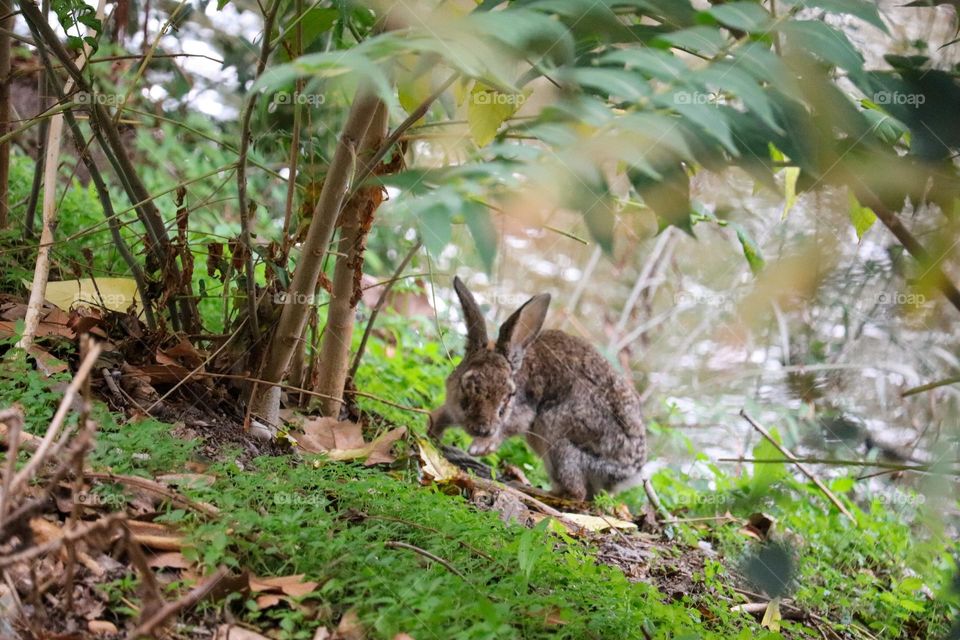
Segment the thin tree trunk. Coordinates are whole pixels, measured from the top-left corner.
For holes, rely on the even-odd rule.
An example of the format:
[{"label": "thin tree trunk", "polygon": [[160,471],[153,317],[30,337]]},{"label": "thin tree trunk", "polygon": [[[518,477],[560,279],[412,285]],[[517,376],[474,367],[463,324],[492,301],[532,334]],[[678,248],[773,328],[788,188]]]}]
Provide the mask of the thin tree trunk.
[{"label": "thin tree trunk", "polygon": [[[268,351],[260,378],[271,383],[278,383],[282,380],[291,361],[294,351],[300,344],[300,338],[314,302],[314,292],[322,267],[323,261],[346,195],[356,171],[356,150],[375,116],[381,101],[369,89],[361,88],[356,94],[324,182],[285,301],[273,340]],[[251,412],[270,425],[279,422],[280,387],[254,389]]]},{"label": "thin tree trunk", "polygon": [[[320,405],[323,414],[337,417],[343,402],[343,392],[349,369],[350,352],[355,321],[355,309],[360,297],[360,282],[366,238],[376,209],[382,200],[381,187],[377,186],[359,188],[346,206],[341,219],[340,243],[334,272],[332,293],[327,310],[327,322],[320,352],[320,360],[324,365],[316,391],[322,395]],[[386,107],[381,104],[367,132],[358,154],[365,165],[381,146],[386,135]]]},{"label": "thin tree trunk", "polygon": [[[16,346],[25,351],[29,349],[33,342],[39,322],[49,276],[49,256],[53,241],[53,231],[56,219],[56,186],[64,119],[63,112],[56,114],[51,118],[45,152],[41,236],[30,295],[24,323],[24,332]],[[83,67],[92,49],[89,45],[85,45],[77,60],[79,67]],[[103,20],[105,0],[99,0],[96,15],[98,19]],[[73,80],[68,80],[64,87],[63,94],[69,94],[74,85]]]},{"label": "thin tree trunk", "polygon": [[[246,171],[247,157],[251,140],[251,124],[253,111],[260,92],[252,92],[249,96],[242,115],[241,135],[236,173],[238,194],[238,205],[241,224],[241,241],[245,249],[245,285],[247,309],[250,320],[249,325],[251,336],[251,352],[255,363],[262,350],[256,290],[254,252],[251,238],[252,234],[251,229],[256,210],[255,203],[248,204]],[[254,78],[259,78],[265,68],[271,52],[271,34],[274,20],[281,4],[280,0],[274,0],[264,17],[261,51]]]},{"label": "thin tree trunk", "polygon": [[[11,66],[11,39],[9,34],[13,28],[13,8],[11,0],[0,0],[0,15],[5,16],[0,22],[0,82],[0,136],[6,134],[11,127],[10,120],[10,90],[9,86]],[[6,228],[9,223],[9,177],[10,155],[10,140],[5,140],[0,145],[0,229]]]},{"label": "thin tree trunk", "polygon": [[[181,278],[180,271],[171,252],[170,242],[162,218],[151,196],[137,173],[115,124],[106,109],[94,100],[90,106],[92,127],[96,137],[119,177],[131,201],[136,204],[138,215],[143,222],[149,239],[148,249],[155,257],[163,272],[165,282],[179,283]],[[60,40],[32,0],[19,0],[21,13],[30,27],[38,46],[47,45],[80,90],[93,95],[93,90]],[[177,300],[169,300],[168,304],[174,329],[179,329],[181,319],[189,320],[188,307],[177,304]],[[178,315],[178,307],[182,307],[183,313]]]},{"label": "thin tree trunk", "polygon": [[[71,131],[78,156],[86,167],[97,192],[115,246],[127,264],[136,283],[144,309],[146,322],[150,331],[156,330],[156,325],[146,286],[146,280],[139,263],[128,247],[121,234],[119,221],[116,217],[108,189],[85,141],[78,123],[71,110],[66,110],[54,118],[63,117]],[[45,48],[39,47],[44,69],[53,78],[53,65]],[[58,85],[53,85],[61,102],[67,102],[67,97]],[[47,141],[43,141],[40,149],[47,149]],[[37,161],[38,168],[44,166],[43,159]],[[39,188],[35,181],[35,187],[38,192]]]}]

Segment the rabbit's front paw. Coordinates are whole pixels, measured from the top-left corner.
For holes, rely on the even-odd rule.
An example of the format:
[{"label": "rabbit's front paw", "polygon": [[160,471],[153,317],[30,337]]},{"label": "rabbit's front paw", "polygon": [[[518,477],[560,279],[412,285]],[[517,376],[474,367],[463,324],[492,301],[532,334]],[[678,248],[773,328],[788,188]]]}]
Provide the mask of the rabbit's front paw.
[{"label": "rabbit's front paw", "polygon": [[469,454],[473,456],[484,456],[493,453],[498,447],[500,443],[500,439],[494,436],[495,437],[479,438],[474,438],[468,449]]}]

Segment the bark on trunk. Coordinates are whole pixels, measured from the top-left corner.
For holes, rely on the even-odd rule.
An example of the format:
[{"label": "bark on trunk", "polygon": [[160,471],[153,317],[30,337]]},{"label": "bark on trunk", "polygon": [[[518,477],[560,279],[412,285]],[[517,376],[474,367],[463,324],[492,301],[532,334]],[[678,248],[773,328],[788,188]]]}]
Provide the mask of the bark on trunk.
[{"label": "bark on trunk", "polygon": [[[321,191],[285,301],[274,337],[266,355],[266,360],[260,378],[271,383],[278,383],[282,380],[291,361],[295,349],[301,346],[300,339],[312,306],[315,287],[321,272],[324,255],[330,242],[345,196],[356,171],[356,152],[379,108],[380,100],[370,91],[360,88],[355,97]],[[279,421],[280,387],[261,387],[253,393],[251,412],[267,423],[276,425]]]},{"label": "bark on trunk", "polygon": [[[333,280],[333,287],[327,311],[327,321],[320,352],[320,361],[323,367],[316,391],[324,395],[320,397],[321,412],[325,415],[337,417],[343,402],[343,392],[349,368],[350,352],[355,321],[355,310],[360,297],[360,282],[366,238],[376,209],[382,200],[381,186],[360,188],[347,204],[341,218],[340,240]],[[381,104],[365,137],[358,156],[362,162],[369,162],[386,137],[386,108]]]},{"label": "bark on trunk", "polygon": [[[13,28],[13,5],[11,0],[0,0],[0,15],[5,16],[0,22],[0,54],[0,136],[4,135],[11,129],[10,122],[10,65],[11,40],[9,33]],[[10,140],[0,143],[0,229],[6,228],[9,223],[9,184]]]}]

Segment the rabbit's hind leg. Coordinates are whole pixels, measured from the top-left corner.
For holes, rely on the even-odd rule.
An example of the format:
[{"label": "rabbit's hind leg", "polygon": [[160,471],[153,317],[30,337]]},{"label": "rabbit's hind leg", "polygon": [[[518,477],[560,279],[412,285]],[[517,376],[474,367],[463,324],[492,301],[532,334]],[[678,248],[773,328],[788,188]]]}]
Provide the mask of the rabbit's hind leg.
[{"label": "rabbit's hind leg", "polygon": [[590,498],[592,493],[588,483],[586,454],[566,438],[552,443],[545,456],[546,466],[551,479],[551,492],[556,495],[582,501]]}]

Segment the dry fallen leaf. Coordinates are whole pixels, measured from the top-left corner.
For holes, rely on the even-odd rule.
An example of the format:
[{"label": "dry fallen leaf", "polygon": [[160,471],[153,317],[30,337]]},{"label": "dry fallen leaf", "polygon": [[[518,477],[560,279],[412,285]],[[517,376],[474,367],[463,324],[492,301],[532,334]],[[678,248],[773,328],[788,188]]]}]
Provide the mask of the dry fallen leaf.
[{"label": "dry fallen leaf", "polygon": [[433,482],[445,482],[460,476],[460,469],[449,462],[431,442],[424,438],[417,438],[419,460],[422,473],[421,483],[426,484]]},{"label": "dry fallen leaf", "polygon": [[168,486],[175,486],[189,488],[202,488],[212,486],[216,481],[216,477],[208,474],[190,473],[174,473],[170,474],[164,474],[156,476],[156,480],[161,483]]},{"label": "dry fallen leaf", "polygon": [[57,358],[35,344],[31,344],[27,351],[35,359],[38,369],[44,377],[49,377],[55,374],[64,372],[69,369],[67,363]]},{"label": "dry fallen leaf", "polygon": [[192,563],[187,560],[180,552],[174,551],[154,555],[147,560],[147,565],[152,568],[166,568],[185,569],[191,566]]},{"label": "dry fallen leaf", "polygon": [[298,574],[279,577],[263,577],[249,576],[249,585],[251,590],[257,592],[281,592],[289,596],[298,597],[306,595],[314,591],[319,583],[311,581],[304,581],[304,574]]},{"label": "dry fallen leaf", "polygon": [[90,620],[87,624],[89,632],[95,635],[113,635],[118,634],[118,629],[113,623],[105,620]]},{"label": "dry fallen leaf", "polygon": [[368,466],[375,464],[387,463],[391,463],[396,459],[392,452],[393,444],[406,434],[406,427],[398,427],[382,435],[373,441],[370,446],[370,452],[364,464]]},{"label": "dry fallen leaf", "polygon": [[574,513],[563,513],[561,518],[572,522],[578,526],[588,531],[595,532],[600,532],[613,529],[624,530],[635,530],[638,528],[635,523],[608,516],[595,516],[586,514]]},{"label": "dry fallen leaf", "polygon": [[375,464],[394,462],[395,458],[392,454],[392,445],[406,434],[406,427],[400,427],[390,430],[369,443],[364,442],[360,425],[349,421],[337,421],[331,418],[326,417],[309,420],[303,425],[304,433],[295,437],[303,450],[313,453],[324,453],[331,459],[340,461],[364,459],[367,466]]},{"label": "dry fallen leaf", "polygon": [[141,545],[155,549],[166,551],[179,551],[184,547],[182,537],[175,529],[159,523],[130,520],[125,524],[133,539]]},{"label": "dry fallen leaf", "polygon": [[278,604],[283,601],[289,601],[289,599],[283,596],[276,594],[262,594],[256,598],[257,609],[262,610],[270,608]]},{"label": "dry fallen leaf", "polygon": [[213,640],[270,640],[264,636],[241,626],[229,624],[225,624],[219,626],[216,630]]},{"label": "dry fallen leaf", "polygon": [[359,619],[358,615],[354,609],[350,609],[343,615],[333,637],[337,640],[364,640],[365,634],[362,624]]}]

